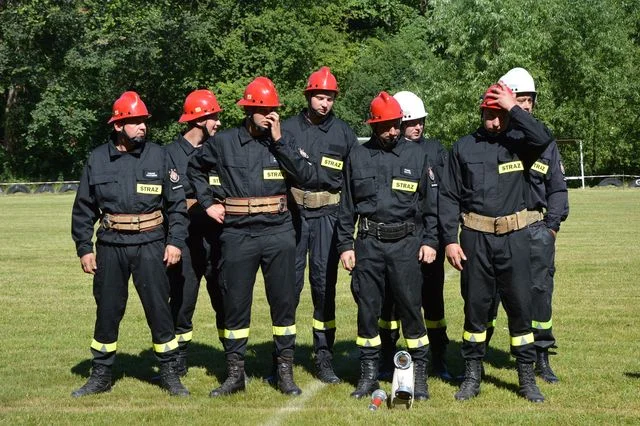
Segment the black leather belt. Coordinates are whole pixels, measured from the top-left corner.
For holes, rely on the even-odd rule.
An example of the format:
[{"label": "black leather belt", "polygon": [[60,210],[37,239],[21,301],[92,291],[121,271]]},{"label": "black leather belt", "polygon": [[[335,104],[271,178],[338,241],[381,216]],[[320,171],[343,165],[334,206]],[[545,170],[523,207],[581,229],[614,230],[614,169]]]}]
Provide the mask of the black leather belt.
[{"label": "black leather belt", "polygon": [[366,235],[370,235],[380,240],[394,240],[403,238],[415,231],[416,227],[415,223],[411,222],[406,222],[391,224],[379,223],[371,221],[366,218],[361,218],[359,225],[359,233]]}]

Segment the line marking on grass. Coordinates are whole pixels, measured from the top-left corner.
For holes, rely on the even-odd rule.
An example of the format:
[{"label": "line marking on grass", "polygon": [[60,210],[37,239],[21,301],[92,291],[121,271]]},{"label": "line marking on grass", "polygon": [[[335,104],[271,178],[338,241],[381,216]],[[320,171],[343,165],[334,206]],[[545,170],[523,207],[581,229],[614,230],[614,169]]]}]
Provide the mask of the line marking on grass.
[{"label": "line marking on grass", "polygon": [[303,391],[301,396],[292,398],[290,402],[276,411],[272,417],[262,424],[264,426],[277,426],[285,420],[287,416],[301,410],[309,399],[313,398],[318,392],[321,389],[327,385],[315,379],[310,385],[302,389]]}]

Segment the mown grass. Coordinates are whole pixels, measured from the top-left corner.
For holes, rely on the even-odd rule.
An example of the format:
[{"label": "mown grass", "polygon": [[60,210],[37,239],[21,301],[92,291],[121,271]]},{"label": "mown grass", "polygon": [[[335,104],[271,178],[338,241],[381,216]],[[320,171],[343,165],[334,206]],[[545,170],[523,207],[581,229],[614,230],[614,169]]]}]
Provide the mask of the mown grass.
[{"label": "mown grass", "polygon": [[[195,318],[196,323],[190,373],[184,381],[193,395],[185,399],[172,398],[148,380],[156,373],[149,333],[139,300],[131,285],[128,309],[121,326],[115,384],[112,393],[73,400],[69,392],[85,382],[90,364],[88,347],[92,334],[95,311],[90,277],[81,272],[70,236],[70,209],[74,196],[53,194],[0,196],[0,318],[2,341],[0,348],[0,422],[4,424],[232,424],[336,424],[638,424],[640,420],[640,347],[638,278],[640,274],[640,189],[594,189],[570,191],[571,213],[558,238],[554,326],[559,347],[551,362],[562,381],[557,385],[539,384],[548,401],[536,406],[516,396],[517,380],[513,362],[509,357],[505,315],[501,312],[486,366],[488,377],[478,398],[462,404],[452,399],[457,386],[430,378],[431,401],[415,404],[413,409],[367,411],[368,401],[356,401],[348,397],[358,376],[357,351],[354,344],[356,310],[349,289],[349,276],[342,271],[339,279],[336,357],[337,371],[347,382],[336,386],[323,385],[312,377],[310,322],[311,314],[310,294],[306,288],[298,315],[298,347],[295,376],[304,393],[299,399],[286,397],[262,382],[271,362],[271,327],[261,279],[256,285],[247,369],[252,379],[246,393],[213,400],[207,393],[225,377],[224,359],[207,294],[203,287]],[[448,268],[446,291],[447,314],[452,342],[449,348],[450,365],[455,374],[461,372],[459,346],[463,320],[457,273]]]}]

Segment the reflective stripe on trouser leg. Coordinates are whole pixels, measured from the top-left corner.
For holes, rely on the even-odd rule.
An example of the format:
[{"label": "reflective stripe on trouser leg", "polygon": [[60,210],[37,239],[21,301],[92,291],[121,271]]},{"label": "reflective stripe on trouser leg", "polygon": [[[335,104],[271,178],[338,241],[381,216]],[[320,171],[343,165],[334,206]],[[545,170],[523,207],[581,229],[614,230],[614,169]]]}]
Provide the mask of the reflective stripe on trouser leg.
[{"label": "reflective stripe on trouser leg", "polygon": [[262,249],[258,238],[253,238],[249,235],[226,232],[222,232],[220,239],[221,260],[218,281],[224,313],[224,324],[218,324],[219,336],[224,348],[226,356],[234,353],[244,358],[248,341],[253,290],[257,272],[259,268],[262,255]]},{"label": "reflective stripe on trouser leg", "polygon": [[464,359],[481,359],[485,356],[486,324],[493,297],[496,292],[495,279],[493,274],[492,255],[492,248],[488,243],[485,235],[479,232],[463,228],[460,235],[460,243],[467,256],[467,260],[463,269],[460,274],[461,292],[464,302],[464,310],[465,316],[463,340],[461,347],[461,354]]},{"label": "reflective stripe on trouser leg", "polygon": [[189,343],[192,339],[193,335],[193,331],[191,331],[181,334],[176,334],[176,338],[179,344],[185,344]]},{"label": "reflective stripe on trouser leg", "polygon": [[378,316],[380,315],[385,287],[385,262],[381,260],[382,253],[374,238],[359,238],[355,239],[355,249],[358,265],[352,273],[351,286],[351,291],[358,308],[357,313],[357,323],[358,327],[356,343],[359,349],[361,361],[370,360],[378,360],[380,355],[380,340],[378,324]]},{"label": "reflective stripe on trouser leg", "polygon": [[422,298],[415,296],[421,293],[423,285],[420,263],[415,261],[415,255],[419,250],[421,242],[417,235],[412,234],[396,242],[386,244],[384,262],[388,269],[387,277],[394,299],[396,312],[402,326],[402,333],[414,360],[428,362],[428,346],[429,342],[422,312]]},{"label": "reflective stripe on trouser leg", "polygon": [[98,342],[97,340],[93,339],[90,346],[91,351],[93,358],[92,364],[99,364],[108,366],[112,366],[115,361],[117,346],[117,342],[107,343]]},{"label": "reflective stripe on trouser leg", "polygon": [[150,327],[154,349],[159,343],[164,349],[154,351],[156,358],[161,362],[170,361],[175,355],[173,344],[178,345],[175,339],[174,326],[169,304],[170,287],[163,259],[165,248],[164,240],[160,240],[140,245],[127,247],[134,285],[141,300],[147,321]]},{"label": "reflective stripe on trouser leg", "polygon": [[323,322],[313,318],[313,324],[312,331],[314,343],[314,352],[325,350],[332,352],[335,339],[336,330],[335,319],[333,320]]},{"label": "reflective stripe on trouser leg", "polygon": [[[501,302],[507,315],[510,336],[523,336],[531,333],[531,299],[530,246],[529,232],[525,229],[505,235],[506,240],[502,240],[498,237],[493,235],[489,238],[495,245],[493,261]],[[511,353],[520,363],[533,363],[536,359],[536,353],[533,343],[526,343],[522,341],[517,346],[511,345]]]},{"label": "reflective stripe on trouser leg", "polygon": [[[128,297],[129,264],[126,247],[107,245],[97,241],[96,246],[96,261],[99,266],[93,278],[93,293],[96,303],[96,318],[93,339],[91,346],[94,363],[103,365],[112,366],[115,360],[116,348],[108,345],[115,345],[118,339],[119,326],[125,311]],[[107,343],[103,349],[101,343]]]},{"label": "reflective stripe on trouser leg", "polygon": [[393,358],[397,350],[397,345],[400,335],[400,321],[395,319],[395,306],[392,291],[388,281],[385,287],[385,296],[383,303],[381,315],[378,320],[379,332],[382,345],[381,349],[382,363],[380,367],[381,371],[385,371],[389,373],[393,370]]},{"label": "reflective stripe on trouser leg", "polygon": [[554,264],[555,250],[555,238],[543,222],[541,225],[529,227],[531,251],[531,279],[533,283],[531,290],[532,321],[532,331],[534,335],[536,348],[545,349],[555,347],[556,341],[552,331],[552,302],[555,268]]},{"label": "reflective stripe on trouser leg", "polygon": [[422,305],[424,312],[425,324],[430,342],[431,351],[435,353],[444,352],[449,341],[447,334],[447,325],[445,317],[444,294],[444,278],[445,280],[444,265],[445,255],[444,247],[440,247],[437,252],[436,259],[430,264],[421,264],[421,269],[423,282],[422,291]]},{"label": "reflective stripe on trouser leg", "polygon": [[[295,318],[296,308],[295,255],[296,251],[295,236],[293,232],[283,232],[270,235],[260,236],[259,238],[262,249],[261,269],[263,273],[267,298],[270,306],[271,321],[274,326],[274,341],[276,357],[280,355],[283,350],[295,348],[296,333]],[[282,334],[275,334],[276,327],[283,330]]]},{"label": "reflective stripe on trouser leg", "polygon": [[339,255],[337,251],[337,236],[336,229],[337,217],[336,212],[328,215],[306,219],[309,227],[309,280],[312,299],[314,309],[313,318],[319,321],[327,323],[333,321],[333,326],[321,331],[317,327],[313,329],[314,352],[325,350],[332,351],[335,339],[335,310],[336,288],[339,260]]}]

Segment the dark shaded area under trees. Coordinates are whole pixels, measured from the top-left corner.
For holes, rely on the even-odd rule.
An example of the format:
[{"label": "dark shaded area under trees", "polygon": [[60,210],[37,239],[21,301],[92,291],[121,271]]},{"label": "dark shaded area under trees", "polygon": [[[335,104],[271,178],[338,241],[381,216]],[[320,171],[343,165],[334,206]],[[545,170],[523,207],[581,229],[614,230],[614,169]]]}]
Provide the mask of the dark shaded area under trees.
[{"label": "dark shaded area under trees", "polygon": [[[586,174],[640,173],[640,26],[640,0],[600,0],[584,2],[569,0],[314,0],[231,1],[54,0],[6,1],[0,3],[0,180],[49,180],[76,179],[90,150],[106,140],[111,103],[125,90],[138,90],[153,115],[149,122],[151,139],[168,144],[182,128],[177,122],[185,95],[196,88],[210,88],[216,93],[223,108],[223,128],[238,124],[243,112],[235,106],[246,84],[256,76],[267,75],[275,82],[284,103],[283,116],[293,115],[304,105],[303,88],[308,74],[323,65],[330,66],[342,87],[335,109],[362,137],[370,133],[364,122],[370,100],[380,91],[412,90],[424,99],[429,114],[425,131],[448,145],[478,125],[478,99],[486,87],[515,65],[527,68],[535,78],[539,94],[536,114],[550,125],[556,136],[578,138],[584,141]],[[578,156],[575,146],[561,146],[568,174],[578,174]]]}]

